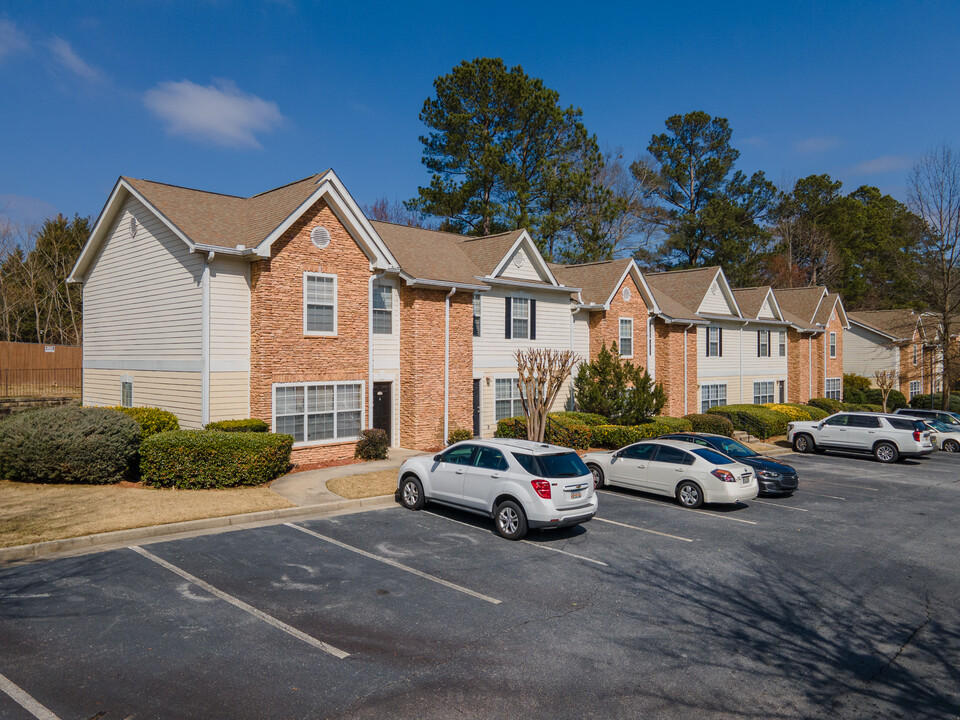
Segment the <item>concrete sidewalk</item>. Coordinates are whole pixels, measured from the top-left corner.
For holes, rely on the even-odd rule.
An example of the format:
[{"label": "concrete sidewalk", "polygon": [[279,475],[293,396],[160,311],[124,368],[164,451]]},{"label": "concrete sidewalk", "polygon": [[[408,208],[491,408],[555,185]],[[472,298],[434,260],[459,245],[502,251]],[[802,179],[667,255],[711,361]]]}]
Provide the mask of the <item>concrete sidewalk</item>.
[{"label": "concrete sidewalk", "polygon": [[390,447],[387,460],[373,461],[295,473],[284,476],[274,481],[269,486],[271,490],[299,506],[315,505],[345,499],[327,489],[326,484],[330,479],[354,475],[368,474],[384,470],[397,469],[409,457],[425,454],[421,451]]}]

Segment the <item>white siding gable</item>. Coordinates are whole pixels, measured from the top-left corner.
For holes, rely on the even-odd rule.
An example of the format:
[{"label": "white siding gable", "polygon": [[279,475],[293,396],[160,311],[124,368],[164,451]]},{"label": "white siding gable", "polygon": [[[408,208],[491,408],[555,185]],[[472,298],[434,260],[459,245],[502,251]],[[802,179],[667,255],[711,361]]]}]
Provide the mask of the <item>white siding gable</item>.
[{"label": "white siding gable", "polygon": [[541,271],[539,259],[534,257],[525,243],[521,243],[519,247],[511,254],[501,274],[502,277],[536,281],[549,282],[549,278]]},{"label": "white siding gable", "polygon": [[721,280],[718,272],[717,276],[712,282],[697,312],[701,313],[727,315],[737,315],[737,311],[734,306],[728,300],[721,286]]},{"label": "white siding gable", "polygon": [[758,317],[762,319],[778,319],[774,311],[770,301],[769,292],[767,297],[764,301],[758,314]]}]

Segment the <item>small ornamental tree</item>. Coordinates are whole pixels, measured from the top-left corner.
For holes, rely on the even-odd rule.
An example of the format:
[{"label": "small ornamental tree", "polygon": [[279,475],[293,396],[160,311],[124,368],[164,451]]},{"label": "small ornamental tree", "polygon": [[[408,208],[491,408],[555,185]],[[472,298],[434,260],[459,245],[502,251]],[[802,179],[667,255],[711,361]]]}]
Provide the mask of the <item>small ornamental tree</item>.
[{"label": "small ornamental tree", "polygon": [[891,370],[877,370],[874,374],[874,380],[881,393],[883,413],[887,413],[887,404],[889,396],[894,387],[897,382],[897,373]]},{"label": "small ornamental tree", "polygon": [[529,440],[543,443],[545,435],[547,416],[564,384],[580,358],[570,350],[536,349],[532,348],[524,350],[518,350],[515,355],[518,369],[518,387],[527,421],[527,435]]},{"label": "small ornamental tree", "polygon": [[593,361],[580,366],[574,385],[578,408],[583,412],[603,415],[616,424],[633,425],[641,423],[660,413],[668,398],[661,384],[655,383],[645,369],[621,358],[615,342],[608,351],[605,342]]}]

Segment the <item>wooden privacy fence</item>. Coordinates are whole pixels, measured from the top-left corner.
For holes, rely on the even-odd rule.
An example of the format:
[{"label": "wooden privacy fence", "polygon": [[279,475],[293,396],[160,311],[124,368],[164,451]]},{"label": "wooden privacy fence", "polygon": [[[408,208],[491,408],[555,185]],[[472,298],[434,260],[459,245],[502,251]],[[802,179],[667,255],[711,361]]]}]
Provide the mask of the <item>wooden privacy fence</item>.
[{"label": "wooden privacy fence", "polygon": [[8,342],[0,342],[0,398],[21,397],[46,397],[59,396],[80,397],[82,382],[82,348],[78,346],[50,345]]}]

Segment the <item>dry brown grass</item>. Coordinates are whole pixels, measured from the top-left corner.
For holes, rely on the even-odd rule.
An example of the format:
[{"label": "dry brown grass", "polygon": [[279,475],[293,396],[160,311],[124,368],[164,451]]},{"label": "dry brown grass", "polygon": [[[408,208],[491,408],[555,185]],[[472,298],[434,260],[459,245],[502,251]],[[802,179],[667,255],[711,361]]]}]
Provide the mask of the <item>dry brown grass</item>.
[{"label": "dry brown grass", "polygon": [[397,469],[391,469],[366,474],[346,476],[332,479],[327,482],[327,488],[336,494],[349,499],[356,499],[393,494],[397,486]]},{"label": "dry brown grass", "polygon": [[0,481],[0,547],[39,542],[96,533],[289,507],[294,504],[265,487],[206,490],[184,490],[121,486],[48,485]]}]

